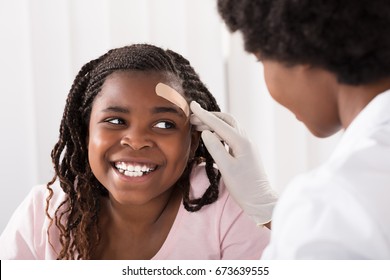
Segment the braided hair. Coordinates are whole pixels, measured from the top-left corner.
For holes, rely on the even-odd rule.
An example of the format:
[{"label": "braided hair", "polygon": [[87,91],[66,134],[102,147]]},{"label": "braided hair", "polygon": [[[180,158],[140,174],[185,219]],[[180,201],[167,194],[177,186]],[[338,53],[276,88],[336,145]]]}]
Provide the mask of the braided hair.
[{"label": "braided hair", "polygon": [[[59,139],[52,150],[51,154],[55,175],[47,185],[49,192],[47,199],[46,214],[50,220],[50,228],[53,224],[58,228],[60,233],[59,237],[62,248],[58,255],[58,259],[89,259],[99,242],[98,215],[100,208],[100,200],[102,196],[107,196],[108,192],[95,177],[88,162],[88,151],[86,142],[91,111],[94,99],[99,93],[106,78],[115,71],[159,71],[176,76],[182,85],[185,99],[189,102],[196,101],[205,109],[211,111],[220,111],[218,104],[207,88],[201,81],[199,77],[187,59],[171,50],[164,50],[158,47],[146,44],[136,44],[119,48],[113,49],[96,59],[89,62],[82,67],[75,79],[68,95],[59,131]],[[176,183],[183,193],[183,203],[186,210],[192,212],[197,211],[203,207],[216,201],[218,197],[218,187],[221,175],[219,171],[214,168],[214,161],[201,140],[195,152],[194,159],[190,159],[182,175]],[[211,184],[200,198],[190,198],[190,176],[192,168],[201,162],[205,162],[205,170]],[[54,193],[52,186],[57,179],[66,196],[65,200],[56,208],[53,217],[49,213],[49,205]]]}]

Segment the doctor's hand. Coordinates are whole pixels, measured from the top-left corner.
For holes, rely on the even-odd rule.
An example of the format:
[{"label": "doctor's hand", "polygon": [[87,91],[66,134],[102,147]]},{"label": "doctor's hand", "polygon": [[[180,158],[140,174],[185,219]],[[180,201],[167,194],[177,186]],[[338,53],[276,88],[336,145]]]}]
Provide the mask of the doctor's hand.
[{"label": "doctor's hand", "polygon": [[[252,143],[245,135],[244,131],[240,129],[238,124],[232,116],[225,113],[217,112],[210,112],[203,109],[197,102],[193,101],[190,105],[192,111],[191,122],[197,130],[202,131],[202,138],[205,145],[218,166],[223,178],[224,182],[232,196],[244,211],[247,214],[253,218],[257,225],[264,225],[270,222],[273,210],[277,200],[277,195],[271,188],[268,181],[261,162]],[[221,141],[222,140],[229,146],[229,152]]]}]

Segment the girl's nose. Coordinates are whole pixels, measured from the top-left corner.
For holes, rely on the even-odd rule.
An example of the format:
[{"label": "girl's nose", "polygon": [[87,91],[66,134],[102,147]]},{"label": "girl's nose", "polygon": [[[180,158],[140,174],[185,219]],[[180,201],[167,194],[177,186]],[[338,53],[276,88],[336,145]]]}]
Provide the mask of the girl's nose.
[{"label": "girl's nose", "polygon": [[144,148],[151,147],[153,146],[153,142],[150,136],[145,130],[135,127],[130,127],[126,132],[122,138],[121,141],[121,145],[130,147],[134,150],[140,150]]}]

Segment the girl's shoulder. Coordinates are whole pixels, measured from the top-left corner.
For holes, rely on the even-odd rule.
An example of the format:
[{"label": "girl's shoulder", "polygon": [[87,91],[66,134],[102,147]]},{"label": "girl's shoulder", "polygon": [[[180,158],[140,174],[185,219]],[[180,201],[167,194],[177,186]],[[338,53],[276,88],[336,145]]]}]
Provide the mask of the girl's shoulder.
[{"label": "girl's shoulder", "polygon": [[[26,199],[29,203],[33,204],[30,206],[37,210],[42,210],[36,208],[41,208],[46,209],[47,199],[49,198],[50,192],[46,184],[34,186],[28,195]],[[49,208],[49,213],[53,212],[64,200],[66,196],[60,186],[58,182],[53,183],[50,187],[52,191],[52,195],[50,199]]]},{"label": "girl's shoulder", "polygon": [[[0,258],[7,259],[55,259],[57,254],[55,252],[60,246],[58,239],[58,233],[55,227],[50,227],[50,232],[52,244],[49,242],[47,233],[51,221],[47,216],[46,210],[47,204],[47,199],[50,193],[45,185],[37,185],[31,189],[29,193],[14,212],[0,238],[0,246],[3,250],[0,254]],[[53,193],[48,210],[51,216],[66,196],[58,184],[52,186]]]}]

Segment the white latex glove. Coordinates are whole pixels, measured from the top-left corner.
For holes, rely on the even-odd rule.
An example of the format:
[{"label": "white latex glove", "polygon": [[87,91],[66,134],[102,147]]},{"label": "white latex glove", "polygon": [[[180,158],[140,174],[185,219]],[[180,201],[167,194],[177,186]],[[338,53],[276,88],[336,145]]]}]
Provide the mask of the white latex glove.
[{"label": "white latex glove", "polygon": [[[215,161],[222,175],[223,180],[231,195],[244,211],[247,214],[253,218],[257,225],[263,225],[271,221],[272,212],[277,200],[277,195],[271,188],[268,181],[261,162],[253,145],[231,115],[219,112],[209,112],[200,107],[198,103],[193,101],[190,105],[192,111],[191,122],[197,130],[202,131],[202,138],[205,145]],[[222,139],[229,147],[230,154],[221,142]]]}]

